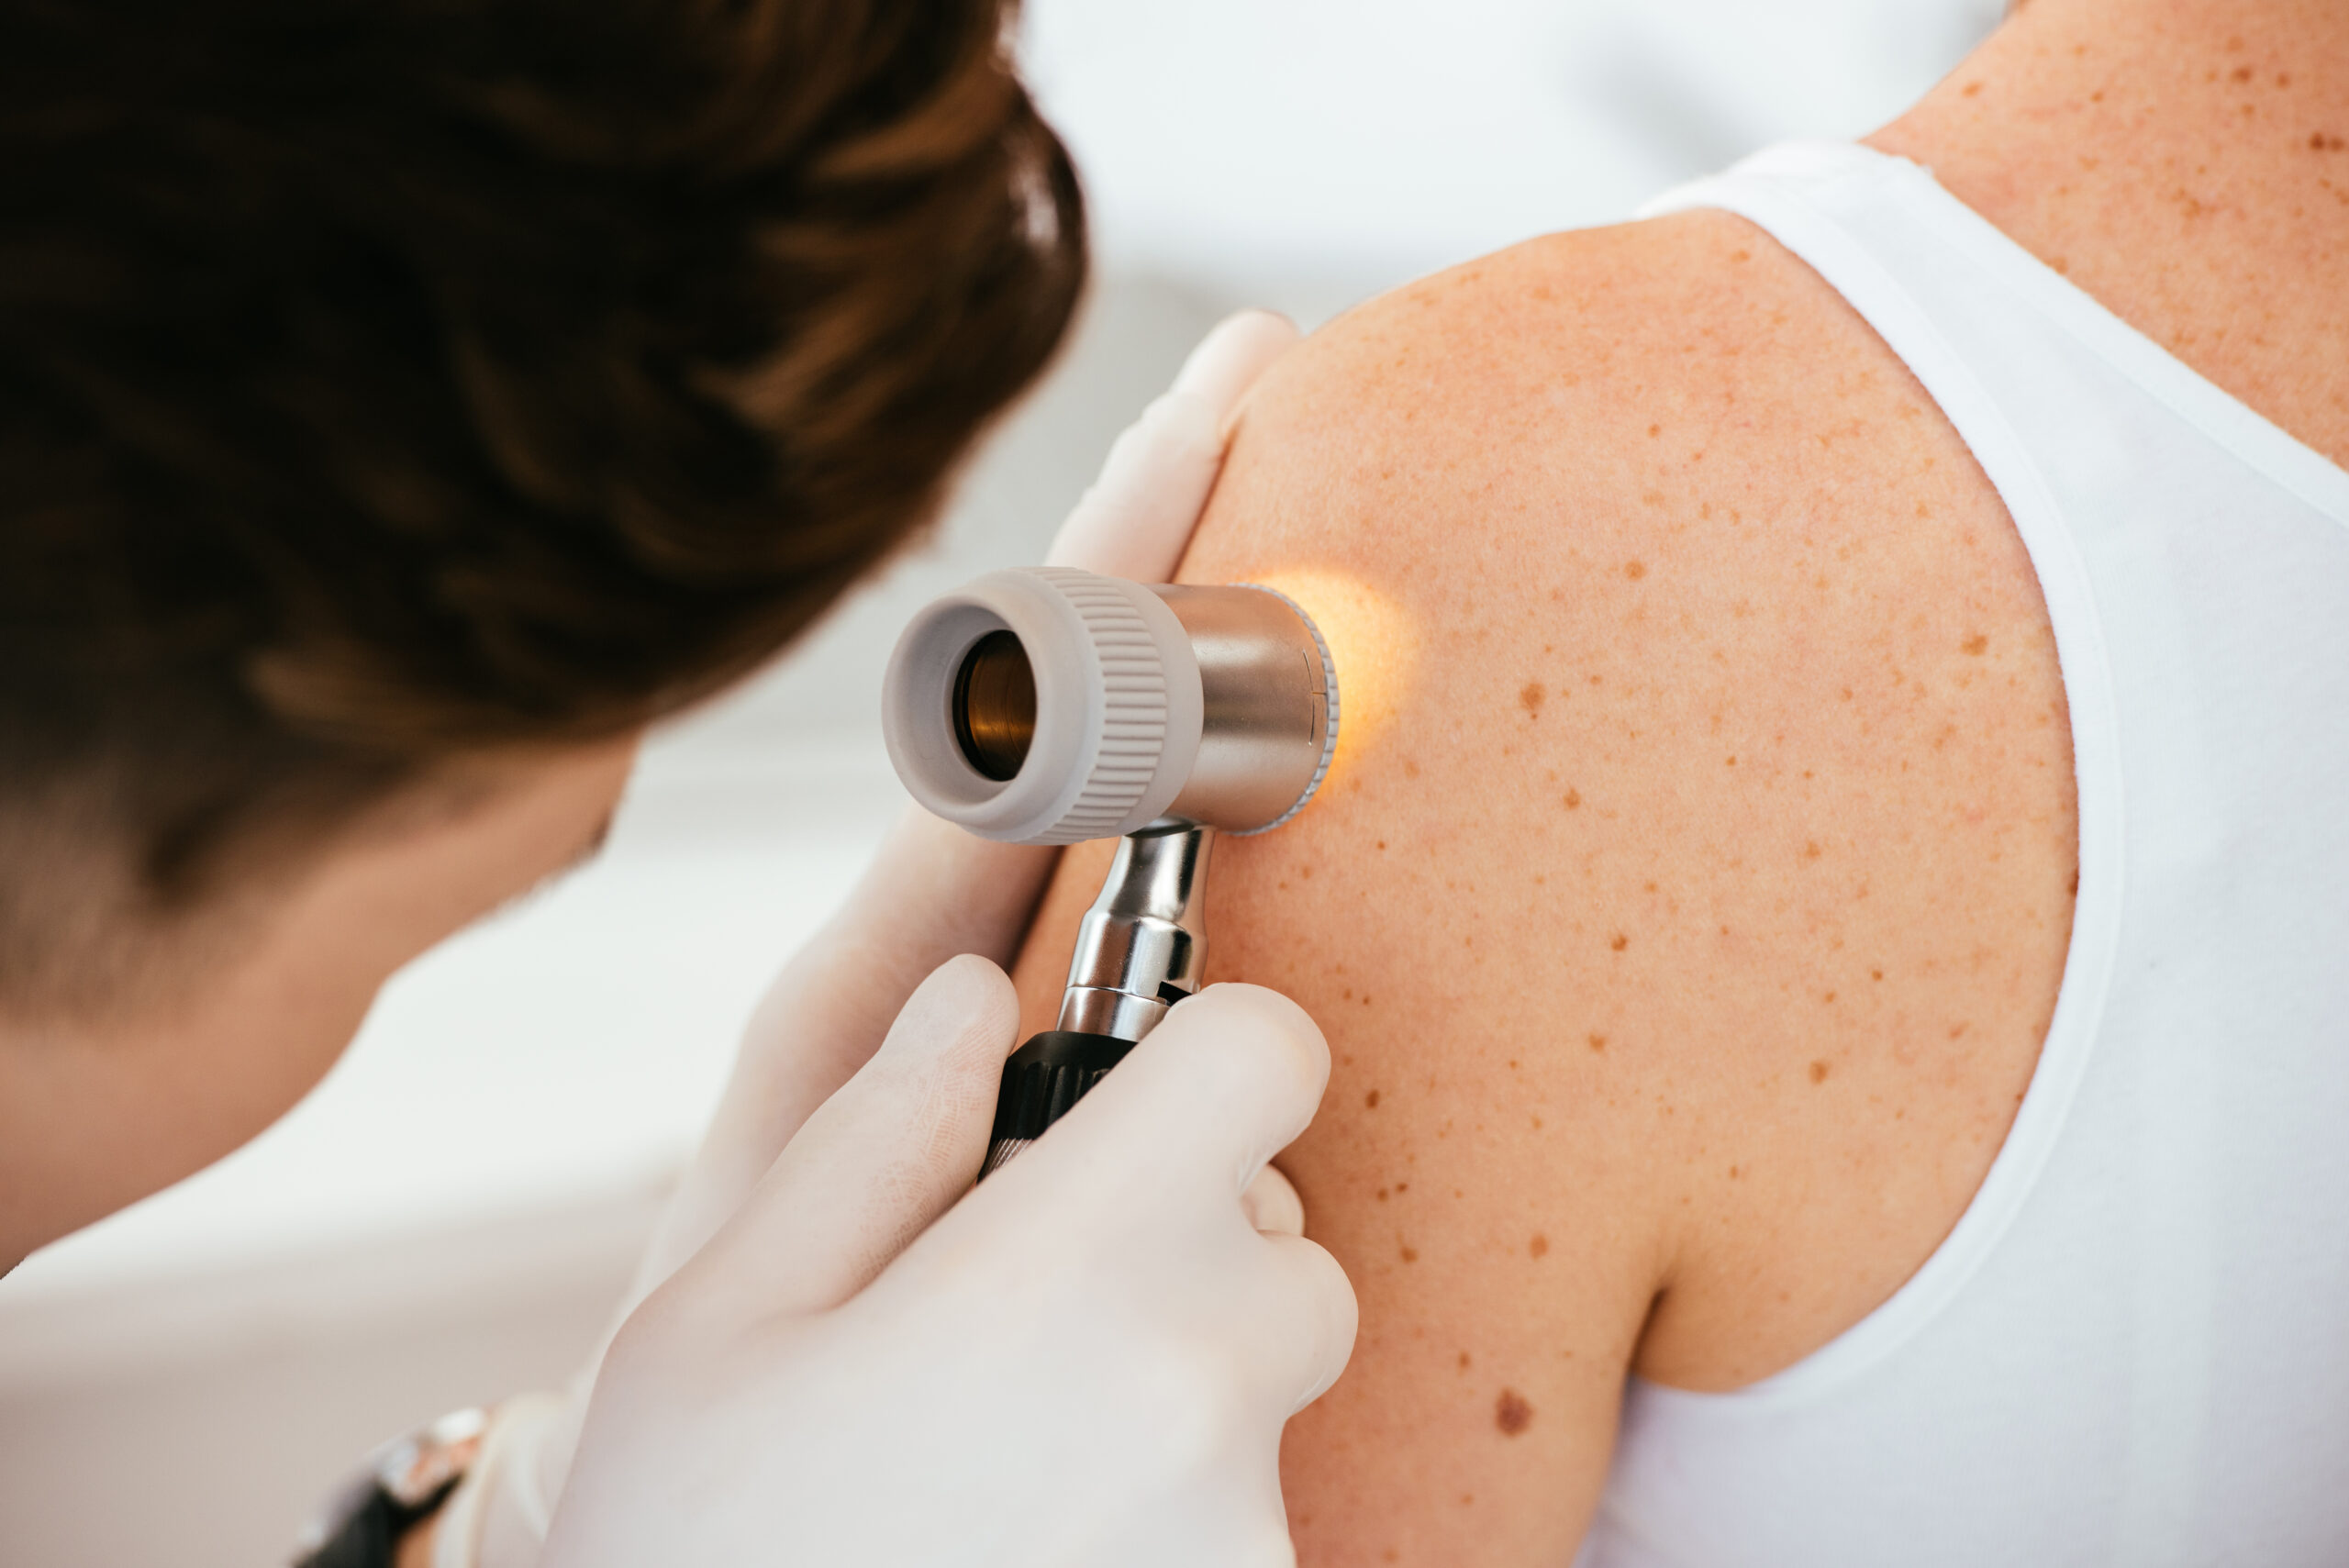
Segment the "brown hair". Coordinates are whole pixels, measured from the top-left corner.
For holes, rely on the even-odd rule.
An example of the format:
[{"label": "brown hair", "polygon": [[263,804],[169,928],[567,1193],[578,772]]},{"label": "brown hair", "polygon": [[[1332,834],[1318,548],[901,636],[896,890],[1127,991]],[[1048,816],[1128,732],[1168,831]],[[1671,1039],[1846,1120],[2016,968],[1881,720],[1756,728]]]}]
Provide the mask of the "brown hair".
[{"label": "brown hair", "polygon": [[[585,740],[621,733],[729,682],[775,650],[934,509],[944,477],[980,428],[1039,373],[1066,328],[1085,269],[1075,177],[1007,63],[1004,0],[0,0],[0,999],[72,978],[74,930],[195,901],[226,847],[264,824],[330,827],[452,753],[517,742]],[[123,908],[61,919],[79,862],[119,864]]]}]

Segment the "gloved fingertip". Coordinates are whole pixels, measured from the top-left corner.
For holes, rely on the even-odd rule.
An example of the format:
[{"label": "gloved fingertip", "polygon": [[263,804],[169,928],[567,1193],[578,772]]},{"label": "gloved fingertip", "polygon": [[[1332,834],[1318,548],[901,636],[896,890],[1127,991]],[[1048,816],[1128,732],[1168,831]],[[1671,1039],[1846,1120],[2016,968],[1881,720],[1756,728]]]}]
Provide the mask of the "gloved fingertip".
[{"label": "gloved fingertip", "polygon": [[1300,339],[1298,328],[1286,317],[1269,310],[1250,308],[1227,317],[1193,350],[1175,379],[1173,389],[1202,396],[1221,422],[1264,368]]},{"label": "gloved fingertip", "polygon": [[1241,1207],[1252,1227],[1261,1233],[1302,1237],[1305,1218],[1301,1197],[1284,1173],[1269,1163],[1261,1169],[1241,1195]]}]

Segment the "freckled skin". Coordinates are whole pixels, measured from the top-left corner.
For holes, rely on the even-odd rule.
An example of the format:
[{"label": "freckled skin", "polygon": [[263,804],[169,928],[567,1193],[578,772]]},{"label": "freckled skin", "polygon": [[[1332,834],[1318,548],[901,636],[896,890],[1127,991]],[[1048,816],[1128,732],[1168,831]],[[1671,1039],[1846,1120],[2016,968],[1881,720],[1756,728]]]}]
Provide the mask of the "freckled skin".
[{"label": "freckled skin", "polygon": [[[1555,1565],[1571,1560],[1602,1485],[1626,1374],[1694,1389],[1732,1389],[1798,1362],[1878,1307],[1936,1249],[1980,1184],[2028,1084],[2059,984],[2077,875],[2067,715],[2043,602],[1997,495],[1909,373],[1824,284],[1748,225],[1711,213],[1537,240],[1377,300],[1314,336],[1259,386],[1182,576],[1213,583],[1320,568],[1366,583],[1420,629],[1416,665],[1376,732],[1341,740],[1323,797],[1278,833],[1222,843],[1209,890],[1210,976],[1278,986],[1323,1023],[1337,1067],[1320,1117],[1282,1162],[1361,1296],[1361,1336],[1347,1375],[1288,1428],[1283,1479],[1305,1568],[1393,1562]],[[2337,461],[2349,457],[2349,161],[2307,144],[2349,127],[2349,38],[2310,40],[2329,9],[2178,0],[2033,0],[1971,63],[1877,143],[1932,164],[1956,195],[2204,373]],[[1070,853],[1017,973],[1030,1029],[1050,1026],[1076,917],[1100,884],[1107,845]],[[2261,76],[2213,101],[2179,42],[2222,16]],[[2185,177],[2217,206],[2185,231],[2170,194]],[[2232,107],[2246,91],[2289,101],[2249,124]]]}]

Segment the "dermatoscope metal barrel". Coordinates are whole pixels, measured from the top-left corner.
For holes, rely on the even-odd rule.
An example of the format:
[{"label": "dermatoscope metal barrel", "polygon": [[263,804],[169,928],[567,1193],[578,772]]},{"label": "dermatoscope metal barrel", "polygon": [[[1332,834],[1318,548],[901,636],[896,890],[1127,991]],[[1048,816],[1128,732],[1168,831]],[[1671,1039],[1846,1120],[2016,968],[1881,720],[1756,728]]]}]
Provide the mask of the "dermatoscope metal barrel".
[{"label": "dermatoscope metal barrel", "polygon": [[901,779],[925,807],[985,837],[1036,844],[1124,837],[1102,891],[1082,922],[1056,1028],[1030,1040],[1007,1062],[985,1177],[1042,1134],[1201,983],[1205,953],[1203,885],[1215,832],[1261,832],[1286,821],[1309,800],[1328,770],[1339,724],[1337,673],[1320,635],[1299,607],[1275,591],[1253,586],[1147,586],[1082,573],[1042,568],[995,573],[926,607],[901,637],[885,681],[885,735]]}]

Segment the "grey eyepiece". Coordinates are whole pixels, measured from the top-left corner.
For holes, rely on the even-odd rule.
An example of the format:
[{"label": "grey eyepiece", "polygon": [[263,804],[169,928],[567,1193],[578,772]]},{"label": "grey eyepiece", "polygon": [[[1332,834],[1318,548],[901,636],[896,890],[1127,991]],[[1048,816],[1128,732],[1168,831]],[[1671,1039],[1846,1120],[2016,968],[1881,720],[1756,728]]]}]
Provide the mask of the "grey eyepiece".
[{"label": "grey eyepiece", "polygon": [[1303,611],[1276,591],[1254,586],[1148,586],[1067,569],[1037,568],[994,572],[926,606],[902,634],[885,677],[884,731],[896,773],[924,807],[984,837],[1012,842],[1061,843],[1126,834],[1163,817],[1243,833],[1278,826],[1308,800],[1326,771],[1338,729],[1338,684],[1325,644]]}]

